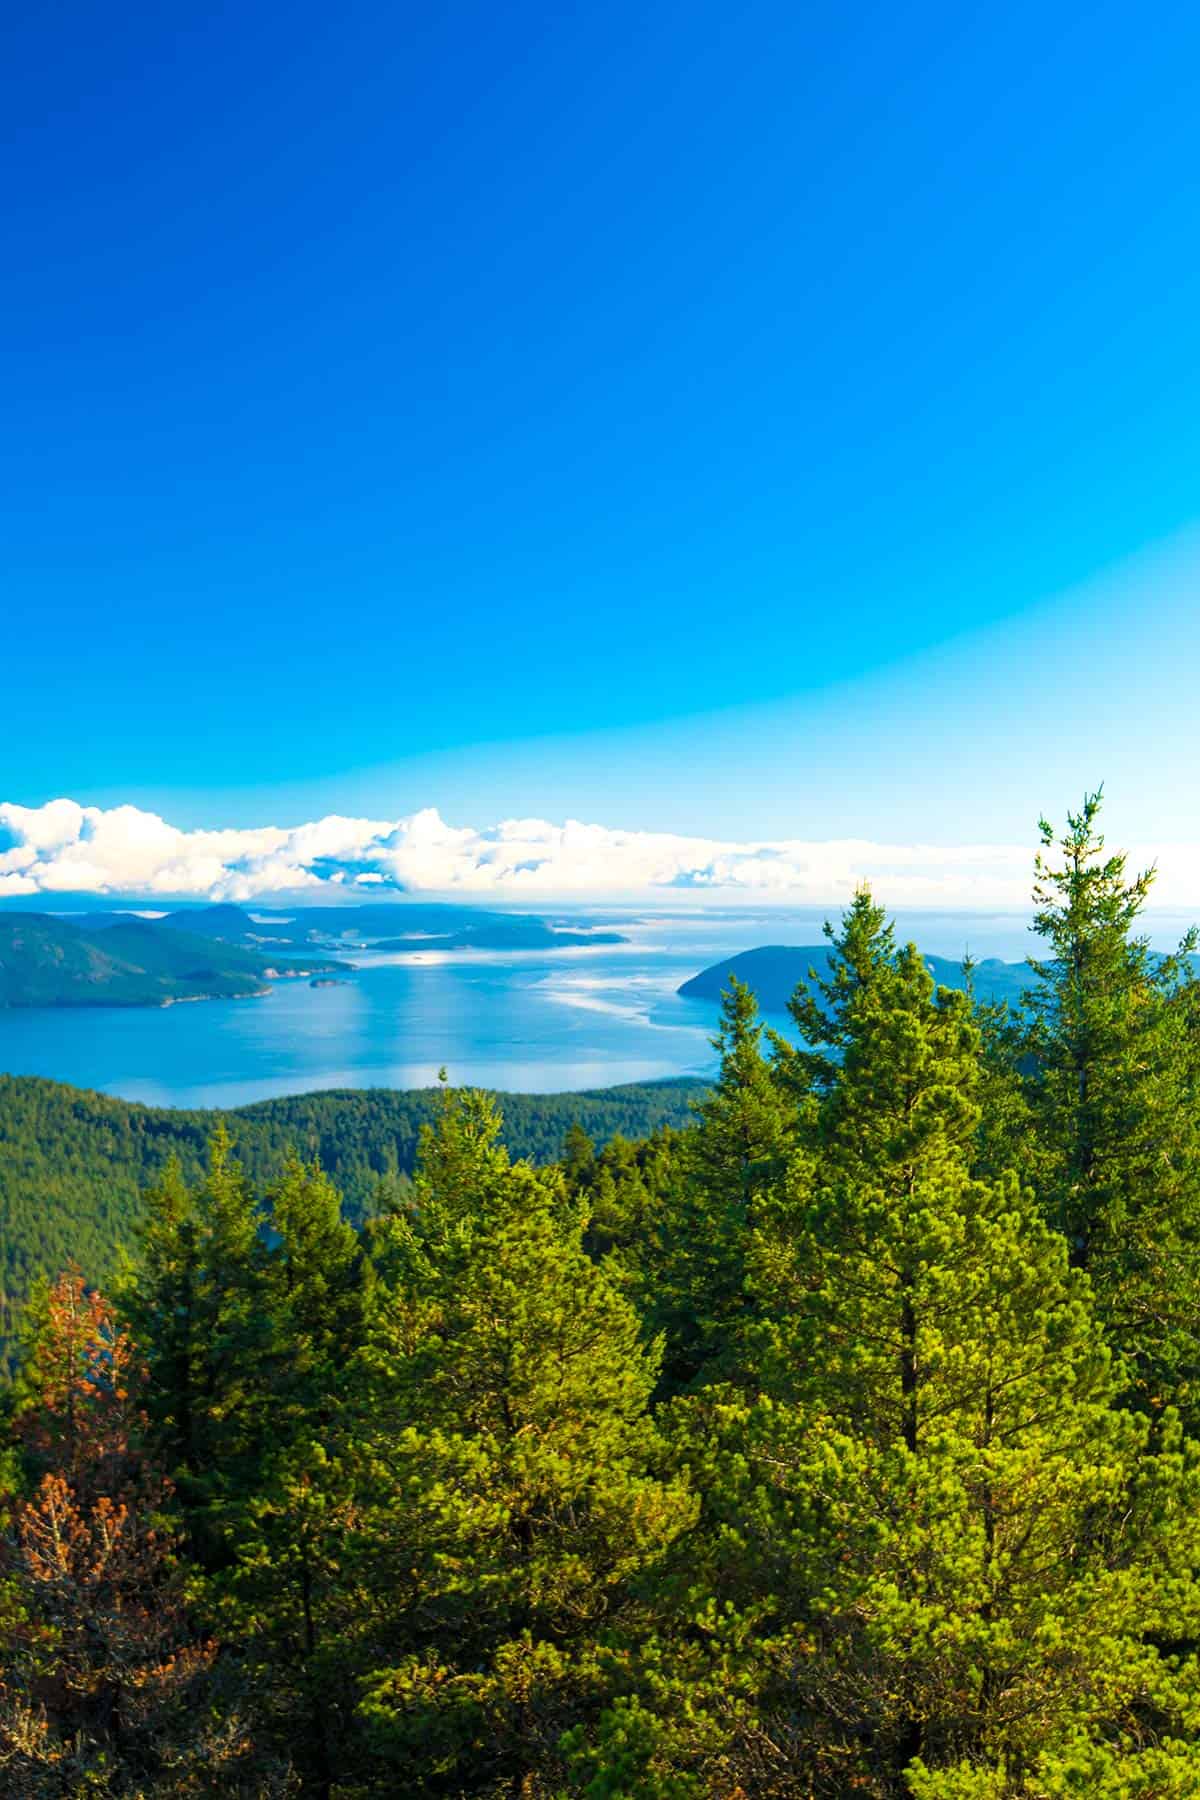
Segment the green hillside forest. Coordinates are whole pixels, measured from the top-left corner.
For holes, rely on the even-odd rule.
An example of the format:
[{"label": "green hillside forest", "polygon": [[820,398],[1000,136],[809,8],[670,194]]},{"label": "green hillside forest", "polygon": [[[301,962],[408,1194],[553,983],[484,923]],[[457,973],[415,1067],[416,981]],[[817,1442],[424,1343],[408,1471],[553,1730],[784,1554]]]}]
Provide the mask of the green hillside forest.
[{"label": "green hillside forest", "polygon": [[[941,985],[864,890],[830,929],[826,968],[791,1000],[799,1048],[765,1032],[750,988],[734,978],[722,998],[719,1076],[681,1128],[666,1095],[659,1130],[597,1148],[624,1102],[598,1095],[593,1118],[467,1092],[393,1097],[396,1138],[377,1132],[378,1096],[319,1096],[218,1121],[145,1112],[38,1083],[6,1087],[20,1218],[91,1206],[95,1223],[29,1300],[0,1424],[0,1792],[20,1796],[508,1800],[1194,1800],[1200,1788],[1200,1006],[1190,935],[1176,956],[1152,956],[1141,925],[1152,882],[1104,846],[1094,796],[1057,831],[1043,825],[1033,893],[1040,954],[1018,1006]],[[412,1182],[389,1178],[423,1124]],[[96,1180],[105,1141],[113,1172],[109,1210]]]},{"label": "green hillside forest", "polygon": [[[360,1222],[404,1189],[415,1165],[420,1131],[437,1116],[437,1091],[331,1090],[262,1102],[228,1113],[156,1109],[33,1077],[0,1076],[0,1379],[12,1360],[16,1320],[38,1274],[54,1274],[74,1258],[98,1282],[108,1283],[122,1245],[132,1244],[143,1215],[142,1195],[175,1156],[186,1180],[200,1178],[213,1132],[223,1119],[246,1175],[259,1190],[280,1178],[290,1153],[314,1160],[337,1182],[348,1216]],[[703,1083],[682,1079],[573,1094],[501,1096],[505,1143],[514,1157],[545,1165],[561,1157],[568,1129],[578,1123],[601,1146],[613,1138],[642,1139],[665,1125],[682,1126]]]}]

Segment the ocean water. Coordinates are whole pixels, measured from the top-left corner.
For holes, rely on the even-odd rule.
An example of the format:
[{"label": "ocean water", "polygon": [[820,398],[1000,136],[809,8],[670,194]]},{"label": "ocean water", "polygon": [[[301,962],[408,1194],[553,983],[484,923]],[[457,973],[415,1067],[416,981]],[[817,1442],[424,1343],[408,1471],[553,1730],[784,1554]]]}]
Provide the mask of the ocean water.
[{"label": "ocean water", "polygon": [[[679,983],[721,958],[763,943],[814,943],[820,936],[819,914],[696,915],[615,921],[630,938],[624,945],[530,953],[429,953],[365,962],[341,985],[313,989],[305,982],[279,984],[264,998],[179,1004],[165,1008],[0,1009],[0,1071],[35,1074],[157,1105],[229,1107],[273,1096],[331,1087],[418,1087],[432,1084],[443,1066],[453,1082],[517,1091],[554,1092],[712,1072],[715,1006],[677,996]],[[923,948],[955,955],[969,938],[977,954],[1023,955],[1023,936],[1013,922],[973,931],[949,916],[916,931]]]}]

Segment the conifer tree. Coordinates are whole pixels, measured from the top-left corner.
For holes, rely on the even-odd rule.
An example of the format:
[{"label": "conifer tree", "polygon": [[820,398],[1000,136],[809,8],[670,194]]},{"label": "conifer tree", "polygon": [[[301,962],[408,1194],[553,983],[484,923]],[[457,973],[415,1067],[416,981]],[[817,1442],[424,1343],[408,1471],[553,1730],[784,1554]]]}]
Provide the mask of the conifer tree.
[{"label": "conifer tree", "polygon": [[866,887],[859,887],[838,928],[829,920],[822,929],[831,946],[826,976],[810,971],[809,983],[799,985],[788,1006],[800,1040],[796,1046],[772,1031],[776,1077],[802,1101],[827,1094],[837,1082],[841,1056],[852,1034],[856,999],[893,960],[896,952],[894,930],[883,909],[877,905]]},{"label": "conifer tree", "polygon": [[319,1413],[324,1397],[336,1388],[336,1378],[360,1343],[365,1300],[366,1272],[357,1234],[343,1215],[341,1194],[316,1163],[303,1164],[291,1157],[280,1182],[269,1192],[268,1209],[275,1242],[265,1263],[262,1287],[272,1324],[278,1370],[271,1401],[273,1427],[278,1434],[281,1421],[293,1416],[307,1424]]},{"label": "conifer tree", "polygon": [[1070,815],[1061,839],[1043,819],[1035,885],[1035,927],[1049,954],[1032,964],[1039,980],[1027,999],[1026,1088],[1036,1151],[1030,1165],[1049,1217],[1067,1238],[1073,1263],[1089,1272],[1114,1343],[1132,1359],[1142,1400],[1157,1408],[1171,1395],[1192,1406],[1200,1370],[1200,993],[1189,959],[1197,938],[1189,932],[1175,955],[1156,958],[1137,926],[1153,884],[1153,870],[1129,877],[1124,854],[1107,853],[1097,825],[1102,795],[1097,791]]},{"label": "conifer tree", "polygon": [[[915,1442],[917,1292],[939,1215],[955,1218],[963,1207],[978,1120],[979,1040],[967,994],[936,987],[919,953],[911,946],[872,961],[869,980],[841,980],[846,963],[837,963],[824,1031],[841,1051],[834,1078],[825,1077],[808,1115],[804,1143],[788,1174],[777,1217],[766,1224],[756,1247],[755,1287],[759,1291],[765,1378],[798,1395],[836,1393],[843,1405],[854,1395],[864,1421],[878,1404],[899,1406],[905,1438]],[[847,922],[855,931],[866,914],[860,895]]]},{"label": "conifer tree", "polygon": [[268,1200],[273,1243],[260,1268],[257,1303],[270,1325],[254,1370],[254,1412],[261,1421],[253,1483],[230,1502],[222,1524],[231,1564],[210,1584],[210,1598],[224,1629],[246,1646],[255,1666],[264,1724],[304,1770],[306,1793],[331,1794],[336,1753],[350,1702],[321,1658],[330,1606],[337,1591],[338,1554],[348,1512],[348,1499],[328,1455],[349,1364],[361,1345],[366,1301],[365,1267],[357,1235],[342,1215],[341,1195],[317,1165],[292,1159]]},{"label": "conifer tree", "polygon": [[564,1176],[569,1185],[585,1186],[595,1170],[596,1148],[594,1142],[578,1120],[573,1120],[565,1134],[561,1160]]},{"label": "conifer tree", "polygon": [[[1069,1770],[1089,1766],[1096,1794],[1186,1793],[1200,1778],[1196,1666],[1189,1647],[1200,1625],[1194,1570],[1199,1549],[1197,1456],[1170,1421],[1152,1452],[1147,1420],[1115,1407],[1120,1385],[1081,1274],[1068,1268],[1064,1245],[1013,1183],[985,1192],[962,1188],[955,1211],[919,1201],[906,1238],[921,1262],[910,1263],[911,1363],[888,1342],[870,1342],[857,1369],[840,1357],[824,1400],[780,1402],[768,1395],[739,1414],[713,1412],[706,1489],[718,1547],[715,1589],[753,1621],[747,1656],[754,1673],[752,1705],[731,1717],[735,1745],[726,1762],[747,1792],[797,1789],[821,1794],[1030,1796],[1072,1791]],[[824,1269],[823,1317],[842,1299],[848,1316],[859,1315],[866,1264],[858,1256]],[[731,1694],[746,1680],[745,1662],[732,1661]]]},{"label": "conifer tree", "polygon": [[163,1462],[183,1489],[199,1479],[202,1452],[198,1417],[200,1333],[198,1291],[200,1276],[199,1234],[195,1203],[176,1157],[170,1157],[161,1177],[143,1195],[144,1215],[136,1261],[126,1268],[120,1294],[121,1306],[146,1364],[145,1398],[151,1430],[157,1435]]},{"label": "conifer tree", "polygon": [[269,1339],[270,1320],[256,1287],[262,1260],[257,1203],[222,1122],[211,1137],[208,1172],[196,1189],[188,1189],[176,1164],[169,1165],[161,1183],[148,1194],[140,1257],[127,1282],[122,1307],[147,1367],[146,1400],[152,1433],[183,1508],[194,1549],[208,1559],[219,1558],[221,1507],[251,1484],[262,1425],[260,1360]]},{"label": "conifer tree", "polygon": [[643,1270],[645,1310],[665,1339],[664,1382],[667,1392],[679,1390],[702,1376],[710,1379],[729,1372],[735,1345],[745,1329],[745,1255],[760,1205],[783,1171],[794,1134],[795,1103],[781,1088],[762,1049],[763,1028],[753,992],[733,975],[722,995],[720,1027],[711,1041],[720,1058],[718,1076],[710,1092],[695,1106],[696,1124],[684,1137],[670,1204],[651,1224],[650,1246]]},{"label": "conifer tree", "polygon": [[688,1524],[692,1508],[682,1485],[655,1477],[656,1440],[645,1411],[656,1374],[656,1353],[645,1345],[636,1313],[581,1246],[583,1219],[554,1176],[511,1165],[490,1134],[496,1116],[470,1097],[449,1101],[438,1133],[427,1145],[411,1239],[393,1263],[406,1282],[380,1292],[348,1454],[355,1462],[364,1525],[354,1553],[387,1600],[386,1621],[372,1627],[391,1650],[366,1676],[365,1717],[377,1755],[416,1792],[550,1796],[562,1774],[559,1739],[578,1714],[596,1705],[595,1636],[612,1629],[633,1604],[633,1581]]},{"label": "conifer tree", "polygon": [[586,1163],[567,1161],[562,1167],[567,1190],[587,1211],[584,1245],[595,1259],[610,1258],[610,1270],[624,1281],[634,1296],[649,1296],[654,1278],[650,1271],[649,1247],[662,1236],[678,1184],[679,1164],[686,1135],[665,1125],[644,1141],[635,1142],[618,1133]]},{"label": "conifer tree", "polygon": [[718,1077],[711,1091],[695,1106],[698,1128],[690,1142],[695,1179],[709,1194],[725,1202],[737,1217],[750,1217],[756,1198],[778,1175],[786,1160],[793,1132],[792,1110],[783,1103],[761,1044],[763,1030],[754,993],[733,974],[722,995],[720,1026],[712,1042],[720,1057]]},{"label": "conifer tree", "polygon": [[[967,997],[936,990],[915,949],[887,954],[886,936],[872,927],[869,978],[830,983],[827,1031],[840,1056],[818,1075],[808,1140],[792,1164],[782,1199],[759,1233],[756,1280],[769,1297],[759,1338],[765,1391],[755,1400],[713,1388],[677,1406],[673,1430],[703,1489],[709,1563],[690,1591],[690,1627],[674,1633],[672,1678],[645,1682],[661,1714],[643,1737],[649,1771],[693,1773],[706,1791],[817,1794],[1036,1796],[1068,1791],[1073,1766],[1094,1769],[1099,1793],[1184,1792],[1200,1775],[1195,1739],[1197,1675],[1187,1644],[1200,1623],[1193,1571],[1200,1546],[1196,1457],[1170,1420],[1153,1455],[1146,1422],[1113,1406],[1122,1378],[1093,1315],[1088,1282],[1016,1180],[972,1180],[980,1048]],[[860,896],[851,926],[868,917]]]}]

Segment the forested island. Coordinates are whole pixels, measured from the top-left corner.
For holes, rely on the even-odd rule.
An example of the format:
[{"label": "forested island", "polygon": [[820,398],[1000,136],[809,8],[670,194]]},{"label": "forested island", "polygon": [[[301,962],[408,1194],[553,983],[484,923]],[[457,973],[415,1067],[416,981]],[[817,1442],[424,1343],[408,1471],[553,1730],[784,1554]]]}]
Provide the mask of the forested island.
[{"label": "forested island", "polygon": [[[1151,882],[1104,848],[1095,796],[1058,833],[1043,825],[1033,896],[1040,953],[1018,1005],[940,982],[864,890],[829,933],[827,960],[790,998],[798,1045],[764,1031],[751,990],[735,976],[722,998],[719,1076],[685,1123],[601,1148],[574,1122],[552,1162],[514,1157],[493,1099],[447,1089],[423,1124],[414,1176],[348,1208],[305,1118],[290,1120],[293,1154],[267,1167],[239,1119],[159,1162],[104,1286],[86,1262],[48,1270],[20,1321],[20,1364],[5,1400],[0,1603],[0,1782],[13,1795],[439,1797],[527,1800],[1190,1800],[1200,1788],[1200,998],[1190,935],[1175,956],[1152,955],[1140,925]],[[145,1119],[113,1126],[118,1160],[140,1164]],[[57,1118],[75,1102],[45,1083],[17,1097]],[[33,1165],[17,1191],[37,1203]]]},{"label": "forested island", "polygon": [[257,997],[268,991],[269,981],[348,971],[349,965],[313,951],[303,956],[279,956],[266,946],[250,948],[142,919],[127,919],[101,925],[32,913],[0,914],[0,1007],[162,1006],[184,1001]]},{"label": "forested island", "polygon": [[151,917],[125,912],[62,914],[0,911],[0,1007],[161,1006],[181,1001],[257,997],[269,991],[269,983],[292,978],[336,978],[352,972],[344,957],[427,952],[548,950],[612,945],[626,941],[619,933],[587,925],[575,929],[531,915],[493,913],[448,905],[384,904],[312,908],[293,916],[255,916],[232,904],[182,909]]},{"label": "forested island", "polygon": [[[811,946],[762,946],[740,953],[700,972],[680,985],[677,991],[683,997],[718,1001],[731,975],[750,988],[764,1012],[785,1015],[798,988],[812,988],[818,981],[828,978],[835,954],[828,945]],[[979,1002],[1017,1004],[1037,978],[1029,963],[1007,963],[995,957],[972,962],[925,954],[923,960],[937,985],[970,992]]]}]

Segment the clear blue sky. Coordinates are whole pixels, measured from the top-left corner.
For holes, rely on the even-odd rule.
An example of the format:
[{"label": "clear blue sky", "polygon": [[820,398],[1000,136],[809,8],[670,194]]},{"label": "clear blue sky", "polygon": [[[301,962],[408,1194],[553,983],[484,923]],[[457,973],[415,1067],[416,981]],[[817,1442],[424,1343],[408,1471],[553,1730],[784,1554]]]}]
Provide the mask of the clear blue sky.
[{"label": "clear blue sky", "polygon": [[1200,150],[1195,129],[1200,13],[1190,7],[659,5],[154,7],[132,3],[14,10],[6,22],[3,332],[6,682],[1,799],[154,803],[180,823],[247,823],[334,807],[394,815],[428,803],[476,824],[504,812],[584,815],[617,825],[727,831],[1003,836],[1099,777],[1180,837],[1196,835],[1186,787],[1196,770],[1192,689],[1200,420]]}]

